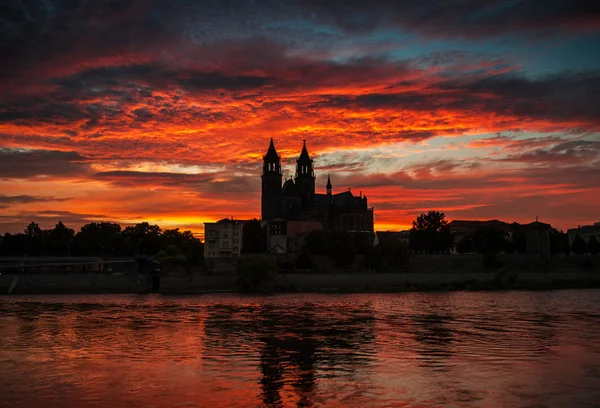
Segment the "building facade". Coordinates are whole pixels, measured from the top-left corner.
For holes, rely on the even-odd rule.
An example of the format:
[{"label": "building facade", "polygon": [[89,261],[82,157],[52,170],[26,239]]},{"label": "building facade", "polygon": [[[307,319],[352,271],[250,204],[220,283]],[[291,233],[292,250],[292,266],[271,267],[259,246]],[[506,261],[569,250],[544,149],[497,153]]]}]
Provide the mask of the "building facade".
[{"label": "building facade", "polygon": [[213,223],[204,223],[205,233],[204,258],[234,258],[239,256],[241,252],[243,242],[243,228],[246,222],[242,220],[235,220],[226,218]]},{"label": "building facade", "polygon": [[321,223],[324,229],[363,232],[374,232],[374,209],[368,207],[368,198],[361,192],[359,196],[355,196],[350,190],[334,194],[331,179],[329,175],[325,193],[316,193],[316,178],[314,168],[314,163],[308,152],[305,140],[300,155],[296,162],[295,176],[283,181],[280,157],[277,153],[272,138],[269,147],[263,159],[261,207],[261,216],[263,221],[283,220],[288,221],[308,221]]},{"label": "building facade", "polygon": [[576,228],[570,229],[569,228],[567,232],[569,240],[569,245],[573,246],[573,242],[578,234],[587,244],[593,235],[599,242],[600,240],[600,222],[597,222],[592,225],[579,226]]}]

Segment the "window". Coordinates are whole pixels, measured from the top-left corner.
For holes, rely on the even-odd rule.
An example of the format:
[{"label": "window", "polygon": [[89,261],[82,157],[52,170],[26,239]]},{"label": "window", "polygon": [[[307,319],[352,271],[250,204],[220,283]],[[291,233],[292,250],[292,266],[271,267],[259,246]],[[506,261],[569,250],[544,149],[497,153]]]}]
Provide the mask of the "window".
[{"label": "window", "polygon": [[215,243],[213,242],[209,242],[209,247],[210,249],[214,249],[215,247]]},{"label": "window", "polygon": [[216,231],[214,230],[209,230],[208,233],[208,238],[213,240],[216,239]]}]

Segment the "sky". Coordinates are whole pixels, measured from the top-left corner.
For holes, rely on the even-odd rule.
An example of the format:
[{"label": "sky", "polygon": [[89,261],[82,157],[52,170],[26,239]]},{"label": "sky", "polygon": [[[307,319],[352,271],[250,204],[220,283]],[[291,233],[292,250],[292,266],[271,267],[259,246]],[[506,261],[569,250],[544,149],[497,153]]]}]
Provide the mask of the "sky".
[{"label": "sky", "polygon": [[48,229],[60,220],[73,229],[91,221],[111,221],[127,225],[143,221],[202,232],[204,223],[232,216],[238,219],[260,217],[260,178],[262,158],[272,137],[284,164],[284,178],[291,176],[304,139],[315,164],[318,192],[324,192],[329,172],[335,193],[349,189],[366,194],[375,211],[375,230],[406,230],[419,213],[439,209],[450,219],[498,219],[509,222],[545,221],[562,230],[600,220],[600,2],[589,0],[387,0],[204,1],[13,0],[0,7],[0,232],[20,232],[31,220]]}]

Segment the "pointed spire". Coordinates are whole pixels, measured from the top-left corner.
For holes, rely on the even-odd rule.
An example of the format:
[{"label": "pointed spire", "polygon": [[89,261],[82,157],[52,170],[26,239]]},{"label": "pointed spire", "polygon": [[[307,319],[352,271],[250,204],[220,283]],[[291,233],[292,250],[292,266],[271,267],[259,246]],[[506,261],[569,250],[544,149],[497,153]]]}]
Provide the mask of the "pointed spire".
[{"label": "pointed spire", "polygon": [[330,176],[328,173],[328,179],[326,187],[329,189],[332,187],[331,180],[330,181]]},{"label": "pointed spire", "polygon": [[270,144],[267,152],[265,156],[264,157],[265,160],[278,160],[279,158],[275,148],[273,138],[270,139]]},{"label": "pointed spire", "polygon": [[309,154],[307,150],[306,144],[306,140],[303,140],[303,147],[299,158],[298,161],[309,161],[311,160]]}]

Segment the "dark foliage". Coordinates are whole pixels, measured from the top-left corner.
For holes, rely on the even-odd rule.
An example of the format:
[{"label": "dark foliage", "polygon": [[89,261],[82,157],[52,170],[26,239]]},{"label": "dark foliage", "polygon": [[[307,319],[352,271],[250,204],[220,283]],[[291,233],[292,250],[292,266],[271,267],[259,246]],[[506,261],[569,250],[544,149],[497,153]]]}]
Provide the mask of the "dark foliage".
[{"label": "dark foliage", "polygon": [[346,266],[352,263],[355,259],[357,255],[364,255],[370,253],[372,246],[372,235],[364,233],[352,233],[344,231],[313,231],[307,235],[304,241],[304,247],[301,254],[314,255],[324,255],[334,262],[335,266],[340,267]]},{"label": "dark foliage", "polygon": [[511,226],[512,231],[511,232],[512,237],[511,244],[510,248],[513,253],[517,253],[524,254],[527,252],[526,233],[524,229],[521,225],[517,223],[513,223]]},{"label": "dark foliage", "polygon": [[597,255],[600,251],[600,244],[595,236],[592,235],[589,240],[587,244],[587,252],[593,255]]},{"label": "dark foliage", "polygon": [[584,239],[578,234],[577,234],[571,245],[571,251],[576,254],[581,255],[586,253],[587,251],[587,245]]},{"label": "dark foliage", "polygon": [[442,253],[448,251],[453,242],[453,238],[450,232],[447,221],[443,212],[433,211],[419,215],[413,223],[413,227],[410,231],[410,242],[411,248],[417,252],[430,253]]},{"label": "dark foliage", "polygon": [[315,265],[310,253],[306,251],[301,251],[303,252],[299,253],[295,260],[294,264],[294,268],[296,269],[300,269],[309,270],[315,269]]},{"label": "dark foliage", "polygon": [[238,281],[238,286],[245,291],[254,291],[262,284],[268,283],[277,273],[278,270],[277,263],[274,258],[263,256],[258,256],[256,257],[243,257],[239,258],[236,264],[236,268],[239,276]]},{"label": "dark foliage", "polygon": [[564,232],[553,228],[550,231],[550,248],[551,254],[569,254],[570,250],[568,235]]},{"label": "dark foliage", "polygon": [[247,222],[244,226],[242,234],[242,239],[243,245],[241,251],[243,253],[252,253],[256,254],[265,252],[264,248],[265,244],[266,231],[264,231],[259,220],[254,219]]},{"label": "dark foliage", "polygon": [[107,222],[85,224],[77,233],[60,222],[52,229],[42,230],[38,224],[32,222],[24,230],[23,234],[5,234],[1,242],[0,254],[7,256],[156,256],[162,260],[199,264],[203,259],[203,243],[198,239],[194,237],[191,231],[181,232],[177,229],[162,231],[159,226],[142,223],[122,229],[119,224]]}]

